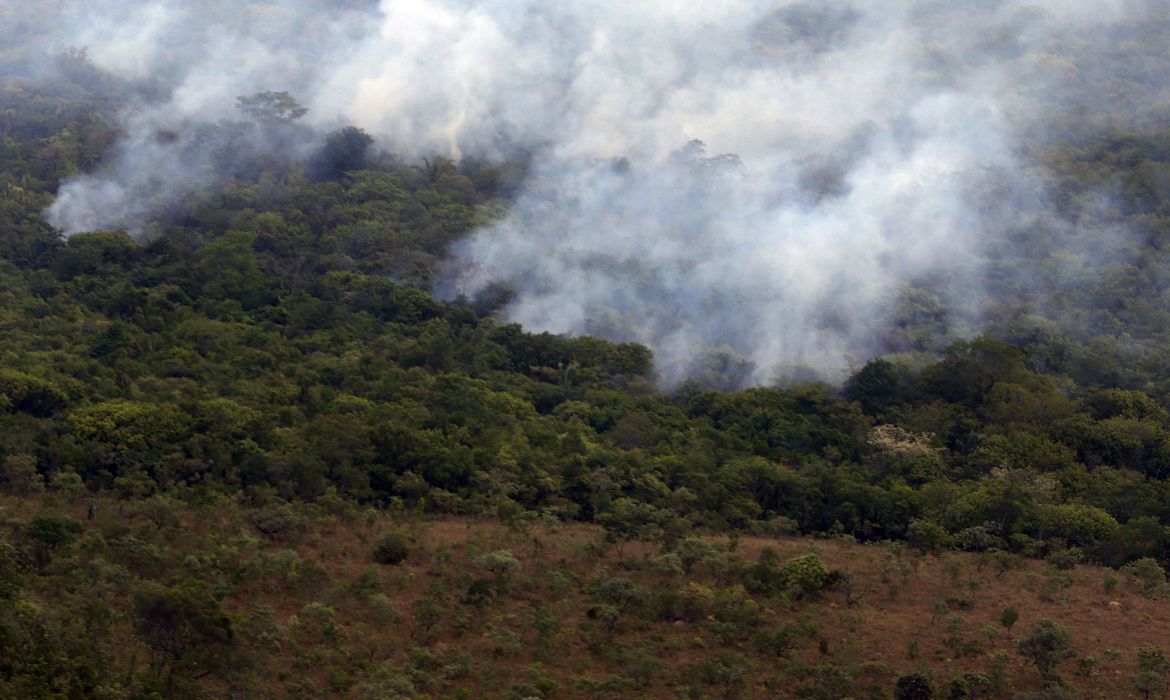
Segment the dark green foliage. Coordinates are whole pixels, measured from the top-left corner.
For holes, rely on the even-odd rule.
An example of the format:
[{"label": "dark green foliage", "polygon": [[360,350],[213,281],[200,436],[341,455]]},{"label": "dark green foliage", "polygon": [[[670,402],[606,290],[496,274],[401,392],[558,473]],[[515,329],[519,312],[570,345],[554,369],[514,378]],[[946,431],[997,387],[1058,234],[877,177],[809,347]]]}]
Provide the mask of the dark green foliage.
[{"label": "dark green foliage", "polygon": [[671,516],[649,504],[638,502],[628,498],[622,498],[614,502],[609,510],[598,515],[596,520],[603,526],[607,542],[622,543],[633,540],[653,541],[659,539],[663,531],[664,520]]},{"label": "dark green foliage", "polygon": [[893,363],[883,359],[877,359],[869,362],[847,380],[843,388],[843,394],[848,400],[858,402],[865,413],[869,415],[881,415],[901,405],[911,397],[904,375]]},{"label": "dark green foliage", "polygon": [[921,674],[915,673],[899,677],[894,688],[894,700],[931,700],[933,696],[933,687],[927,677]]},{"label": "dark green foliage", "polygon": [[923,552],[937,553],[948,546],[950,537],[946,530],[936,523],[927,520],[915,519],[910,522],[906,532],[906,539],[907,543]]},{"label": "dark green foliage", "polygon": [[375,561],[380,564],[389,565],[397,565],[406,559],[410,551],[410,541],[408,535],[400,530],[396,530],[382,537],[374,546],[372,554]]},{"label": "dark green foliage", "polygon": [[1082,556],[1080,551],[1074,548],[1067,548],[1054,551],[1046,557],[1046,561],[1058,570],[1071,570],[1082,561]]},{"label": "dark green foliage", "polygon": [[84,529],[81,523],[72,518],[64,516],[38,516],[29,521],[22,530],[23,537],[29,542],[37,562],[42,565],[48,563],[53,553],[69,545],[80,532]]},{"label": "dark green foliage", "polygon": [[1134,583],[1140,593],[1146,597],[1155,598],[1166,596],[1168,590],[1165,570],[1155,559],[1145,557],[1134,561],[1122,567],[1121,571],[1130,581]]},{"label": "dark green foliage", "polygon": [[807,595],[817,592],[830,583],[830,573],[821,560],[814,554],[810,553],[790,559],[781,566],[778,573],[780,580],[784,582],[785,587],[801,595]]},{"label": "dark green foliage", "polygon": [[1057,668],[1061,662],[1076,655],[1072,647],[1069,633],[1051,619],[1040,619],[1028,634],[1016,641],[1019,653],[1034,664],[1046,680],[1055,680]]},{"label": "dark green foliage", "polygon": [[328,134],[321,150],[312,163],[313,174],[316,178],[325,180],[336,179],[348,171],[363,170],[367,164],[366,153],[374,141],[367,133],[357,127],[349,126]]},{"label": "dark green foliage", "polygon": [[951,681],[947,686],[945,696],[947,700],[968,700],[971,696],[966,679],[958,678]]},{"label": "dark green foliage", "polygon": [[256,510],[250,513],[250,520],[257,530],[267,536],[274,537],[291,533],[303,526],[303,520],[295,510],[287,504],[281,503],[273,503]]},{"label": "dark green foliage", "polygon": [[232,624],[207,586],[198,581],[187,581],[173,587],[147,583],[135,594],[134,607],[136,629],[151,652],[153,664],[166,671],[167,684],[170,688],[177,671],[192,678],[215,672],[227,666],[230,660],[229,652],[234,640]]},{"label": "dark green foliage", "polygon": [[1167,687],[1167,673],[1170,672],[1170,667],[1165,654],[1161,649],[1155,646],[1144,646],[1138,649],[1138,674],[1133,678],[1134,687],[1142,696],[1146,700],[1155,695],[1163,695]]},{"label": "dark green foliage", "polygon": [[1018,620],[1020,616],[1018,610],[1014,607],[1009,606],[1002,610],[999,619],[1000,623],[1010,635],[1012,628]]},{"label": "dark green foliage", "polygon": [[106,634],[109,621],[109,610],[99,603],[90,604],[77,611],[68,611],[22,599],[13,601],[0,599],[0,696],[18,698],[61,697],[94,697],[102,686],[113,688],[121,682],[115,675],[108,651],[95,647],[92,643]]},{"label": "dark green foliage", "polygon": [[847,672],[835,666],[822,666],[812,669],[807,678],[799,683],[795,690],[794,697],[804,700],[833,700],[848,697],[856,688],[856,684]]},{"label": "dark green foliage", "polygon": [[0,599],[11,599],[20,588],[22,580],[21,571],[21,556],[19,550],[6,539],[2,539],[0,543]]},{"label": "dark green foliage", "polygon": [[53,382],[38,378],[17,370],[3,369],[0,373],[0,410],[27,413],[40,417],[47,417],[64,408],[67,402],[67,396],[60,386]]}]

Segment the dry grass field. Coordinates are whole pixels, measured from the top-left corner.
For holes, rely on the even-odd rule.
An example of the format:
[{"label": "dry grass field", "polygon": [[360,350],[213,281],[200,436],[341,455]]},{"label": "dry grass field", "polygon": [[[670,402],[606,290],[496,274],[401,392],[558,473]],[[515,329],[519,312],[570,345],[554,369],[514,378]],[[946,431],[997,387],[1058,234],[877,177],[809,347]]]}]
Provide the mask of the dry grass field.
[{"label": "dry grass field", "polygon": [[[55,591],[80,578],[109,576],[102,568],[120,567],[116,585],[92,584],[114,612],[115,660],[132,671],[152,658],[134,623],[129,600],[141,582],[197,578],[214,588],[234,630],[231,668],[198,681],[203,693],[221,697],[488,698],[767,698],[890,698],[899,676],[918,672],[931,681],[936,697],[950,697],[952,681],[965,678],[966,697],[1008,698],[1045,687],[1045,680],[1015,643],[1045,617],[1067,630],[1073,651],[1055,670],[1065,690],[1081,698],[1139,698],[1137,652],[1144,645],[1170,646],[1170,601],[1144,596],[1137,583],[1118,571],[1083,565],[1067,568],[997,553],[920,553],[898,543],[860,544],[847,539],[692,537],[665,555],[662,545],[638,542],[606,543],[601,528],[548,522],[512,528],[492,519],[416,517],[341,506],[245,506],[229,501],[197,508],[168,502],[168,510],[120,501],[91,501],[5,499],[0,512],[14,528],[41,512],[69,513],[85,526],[77,543],[25,583],[25,595],[51,606]],[[751,573],[760,561],[784,562],[811,553],[831,571],[830,584],[815,592],[761,589]],[[398,564],[375,563],[374,545],[393,532],[408,544]],[[1010,632],[1000,620],[1005,607],[1020,613]]]}]

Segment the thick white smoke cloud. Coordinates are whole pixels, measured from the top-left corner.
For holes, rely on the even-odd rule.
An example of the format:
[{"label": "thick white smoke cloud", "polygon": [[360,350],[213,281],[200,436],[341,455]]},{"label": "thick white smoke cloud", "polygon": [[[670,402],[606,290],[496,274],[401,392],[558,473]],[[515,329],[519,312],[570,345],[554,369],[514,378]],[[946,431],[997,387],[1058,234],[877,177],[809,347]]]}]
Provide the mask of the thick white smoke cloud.
[{"label": "thick white smoke cloud", "polygon": [[987,230],[1005,223],[977,193],[992,179],[1003,189],[1032,193],[1017,154],[1019,133],[1035,133],[1078,68],[1069,65],[1068,38],[1100,35],[1156,15],[1163,2],[892,0],[888,2],[745,0],[710,2],[587,0],[383,0],[380,4],[298,1],[242,5],[223,1],[149,3],[102,0],[63,4],[48,45],[85,46],[98,67],[133,79],[163,81],[168,99],[126,109],[126,134],[102,172],[68,181],[46,217],[65,232],[139,224],[162,204],[215,175],[212,160],[191,156],[194,125],[233,117],[235,96],[263,90],[289,90],[310,109],[308,121],[323,127],[352,122],[403,156],[534,154],[533,173],[508,219],[458,245],[448,270],[447,293],[471,295],[498,281],[517,293],[502,313],[534,330],[597,334],[651,344],[667,383],[694,373],[706,350],[728,345],[755,367],[744,380],[765,383],[795,364],[831,371],[882,347],[877,320],[903,286],[927,281],[959,311],[978,307],[977,261]]}]

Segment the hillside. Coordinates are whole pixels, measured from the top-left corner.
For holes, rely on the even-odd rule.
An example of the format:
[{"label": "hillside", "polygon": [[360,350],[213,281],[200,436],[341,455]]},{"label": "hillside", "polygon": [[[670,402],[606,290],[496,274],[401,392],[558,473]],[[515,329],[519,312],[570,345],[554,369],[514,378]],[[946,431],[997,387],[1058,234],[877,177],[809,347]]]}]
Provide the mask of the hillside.
[{"label": "hillside", "polygon": [[[1018,650],[1041,618],[1053,620],[1067,633],[1073,651],[1049,672],[1084,698],[1143,697],[1139,687],[1165,688],[1140,676],[1139,653],[1156,647],[1170,632],[1163,581],[1150,583],[1137,569],[1121,573],[1093,566],[1040,563],[1006,554],[927,553],[896,543],[858,544],[851,537],[823,538],[733,536],[684,539],[669,549],[638,543],[608,543],[600,527],[543,522],[507,527],[493,520],[428,517],[358,508],[331,497],[313,506],[239,504],[227,499],[191,506],[163,496],[119,499],[78,495],[4,500],[0,514],[23,533],[3,559],[6,594],[17,606],[6,609],[4,665],[10,697],[190,697],[201,691],[216,697],[521,698],[721,697],[888,698],[900,677],[919,674],[943,697],[1002,697],[1045,685],[1033,659]],[[74,523],[77,531],[50,545],[40,534],[48,521]],[[13,574],[22,555],[36,558],[21,574]],[[1002,621],[1006,607],[1020,613],[1009,629]]]},{"label": "hillside", "polygon": [[[707,155],[699,139],[666,146],[665,156],[583,156],[572,168],[548,155],[578,141],[403,154],[339,116],[310,122],[296,94],[259,86],[189,113],[164,109],[189,96],[161,75],[121,75],[99,66],[84,49],[58,47],[47,62],[20,43],[53,27],[2,7],[0,86],[0,698],[399,697],[891,697],[997,697],[1158,697],[1166,695],[1170,546],[1170,135],[1160,92],[1170,23],[1126,19],[1103,32],[1046,34],[1051,15],[1025,8],[994,28],[970,67],[934,43],[905,52],[927,109],[880,110],[823,153],[803,153],[817,138],[791,138],[801,151]],[[751,51],[724,59],[754,77],[787,60],[814,77],[846,34],[870,47],[861,14],[777,10],[749,28]],[[972,103],[963,79],[1004,68],[1072,78],[1044,92],[1010,89],[979,129],[1010,120],[1021,142],[980,141],[1001,160],[973,160],[967,115],[946,109]],[[944,3],[925,3],[913,31],[956,21]],[[328,34],[331,2],[287,19]],[[795,180],[777,191],[752,163],[753,155]],[[889,179],[903,185],[887,198],[863,196]],[[346,22],[378,15],[369,3],[354,3]],[[1087,109],[1094,94],[1111,94],[1109,109]],[[717,61],[682,77],[722,75]],[[718,248],[749,240],[729,261]]]}]

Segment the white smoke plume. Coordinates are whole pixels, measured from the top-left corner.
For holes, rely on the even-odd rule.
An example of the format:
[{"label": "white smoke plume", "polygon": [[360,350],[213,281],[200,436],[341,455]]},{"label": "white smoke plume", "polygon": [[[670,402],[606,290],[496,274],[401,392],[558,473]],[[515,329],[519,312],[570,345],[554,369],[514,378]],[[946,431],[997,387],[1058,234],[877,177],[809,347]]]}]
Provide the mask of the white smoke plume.
[{"label": "white smoke plume", "polygon": [[[587,0],[382,0],[381,4],[304,0],[243,4],[219,0],[160,2],[58,0],[51,32],[36,39],[47,51],[83,45],[97,67],[131,80],[161,83],[165,97],[128,105],[122,118],[126,134],[102,171],[65,182],[46,218],[67,233],[101,227],[137,227],[164,203],[214,177],[214,158],[199,156],[197,125],[232,119],[236,96],[264,90],[289,90],[310,110],[304,121],[319,128],[352,122],[404,157],[532,154],[532,172],[508,219],[473,235],[454,249],[443,294],[471,296],[500,282],[516,293],[501,313],[533,330],[597,334],[651,345],[665,383],[675,383],[721,357],[741,357],[743,383],[766,383],[797,365],[831,372],[883,350],[882,323],[902,289],[926,283],[959,321],[978,318],[981,258],[990,235],[1020,217],[1044,217],[1045,203],[1020,154],[1021,135],[1036,139],[1071,107],[1103,114],[1155,104],[1167,94],[1156,79],[1109,99],[1085,100],[1102,70],[1091,50],[1166,13],[1163,0],[991,0],[722,0],[714,2]],[[987,192],[1012,192],[1013,212],[995,204]]]}]

